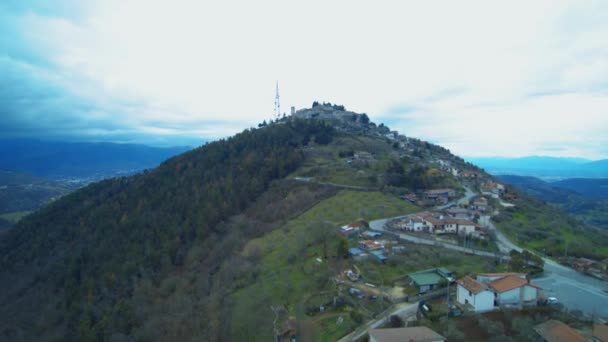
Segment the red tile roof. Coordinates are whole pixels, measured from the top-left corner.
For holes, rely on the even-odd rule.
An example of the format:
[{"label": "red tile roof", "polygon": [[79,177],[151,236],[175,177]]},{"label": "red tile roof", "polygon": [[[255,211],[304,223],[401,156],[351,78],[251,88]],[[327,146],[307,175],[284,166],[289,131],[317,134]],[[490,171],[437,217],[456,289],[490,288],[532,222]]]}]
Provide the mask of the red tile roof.
[{"label": "red tile roof", "polygon": [[500,277],[500,278],[508,276],[523,276],[526,274],[522,273],[511,272],[508,272],[504,273],[483,273],[479,274],[479,276],[492,277]]},{"label": "red tile roof", "polygon": [[593,327],[593,334],[592,332],[593,337],[605,342],[608,342],[608,325],[599,324],[595,324]]},{"label": "red tile roof", "polygon": [[395,328],[381,329],[373,329],[369,331],[369,335],[379,342],[398,342],[409,341],[414,342],[437,341],[447,341],[446,338],[432,330],[424,326],[420,326],[418,327]]},{"label": "red tile roof", "polygon": [[487,285],[483,284],[468,276],[466,276],[456,281],[458,282],[457,283],[465,288],[475,294],[482,292],[482,291],[487,289]]},{"label": "red tile roof", "polygon": [[554,320],[550,320],[534,327],[535,331],[548,342],[585,342],[588,340],[576,331],[564,323],[560,321]]},{"label": "red tile roof", "polygon": [[523,279],[515,275],[511,275],[501,278],[489,283],[489,286],[499,293],[505,292],[513,289],[521,287],[526,285],[534,287],[540,289],[538,285],[531,283],[526,279]]}]

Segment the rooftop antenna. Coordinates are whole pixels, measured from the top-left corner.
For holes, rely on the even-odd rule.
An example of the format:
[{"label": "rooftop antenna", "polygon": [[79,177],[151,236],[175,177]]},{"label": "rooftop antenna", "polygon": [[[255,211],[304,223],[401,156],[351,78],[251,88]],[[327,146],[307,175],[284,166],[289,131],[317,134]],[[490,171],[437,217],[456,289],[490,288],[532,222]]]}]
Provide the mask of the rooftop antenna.
[{"label": "rooftop antenna", "polygon": [[274,115],[276,120],[279,120],[281,116],[280,104],[279,87],[278,80],[276,83],[276,92],[274,106]]}]

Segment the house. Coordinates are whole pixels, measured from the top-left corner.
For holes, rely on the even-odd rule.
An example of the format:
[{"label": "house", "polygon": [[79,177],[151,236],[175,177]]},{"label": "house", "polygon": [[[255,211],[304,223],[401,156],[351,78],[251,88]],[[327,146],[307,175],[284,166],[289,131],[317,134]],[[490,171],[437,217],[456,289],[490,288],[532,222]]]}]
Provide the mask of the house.
[{"label": "house", "polygon": [[378,237],[382,236],[382,234],[381,232],[371,231],[366,231],[362,233],[362,235],[363,237],[369,239],[374,239]]},{"label": "house", "polygon": [[410,281],[410,285],[415,286],[418,290],[419,294],[425,293],[432,290],[437,288],[441,283],[445,283],[453,281],[452,274],[451,272],[444,268],[434,268],[409,274]]},{"label": "house", "polygon": [[542,341],[551,342],[561,342],[565,341],[572,342],[587,342],[588,340],[576,331],[561,321],[553,320],[548,321],[537,325],[533,328],[542,339]]},{"label": "house", "polygon": [[460,173],[461,177],[466,178],[478,178],[479,176],[479,174],[475,172],[467,170],[464,171]]},{"label": "house", "polygon": [[602,324],[596,324],[593,326],[592,335],[592,341],[595,342],[608,342],[608,325]]},{"label": "house", "polygon": [[469,214],[468,210],[463,208],[456,207],[454,208],[450,208],[444,211],[449,216],[453,218],[460,219],[469,219]]},{"label": "house", "polygon": [[367,229],[369,228],[369,224],[367,221],[363,220],[357,220],[347,225],[347,227],[349,227],[360,230]]},{"label": "house", "polygon": [[[476,280],[469,277],[464,277],[458,281],[457,299],[458,303],[472,306],[473,310],[478,311],[490,310],[505,305],[536,305],[540,296],[540,292],[541,288],[527,279],[525,274],[517,273],[487,273],[478,275]],[[489,295],[483,291],[491,293],[491,308],[488,303]]]},{"label": "house", "polygon": [[385,256],[384,251],[380,250],[374,250],[370,252],[370,255],[376,259],[378,261],[382,263],[384,263],[387,259],[386,254]]},{"label": "house", "polygon": [[470,234],[471,238],[479,240],[489,240],[489,235],[487,231],[483,228],[477,225],[475,231]]},{"label": "house", "polygon": [[364,252],[364,251],[356,247],[351,247],[353,248],[349,248],[348,252],[350,256],[356,257],[361,256]]},{"label": "house", "polygon": [[447,280],[451,283],[454,282],[453,273],[446,268],[444,267],[438,267],[440,268],[436,268],[436,272]]},{"label": "house", "polygon": [[519,277],[523,279],[526,279],[526,274],[522,273],[508,272],[504,273],[484,273],[477,275],[476,279],[481,282],[487,284],[496,280],[509,276],[515,276]]},{"label": "house", "polygon": [[426,226],[424,220],[419,216],[413,215],[408,218],[403,226],[404,229],[414,232],[419,232],[423,230]]},{"label": "house", "polygon": [[340,234],[343,236],[348,239],[352,238],[356,238],[358,234],[358,230],[355,229],[347,226],[344,226],[340,228]]},{"label": "house", "polygon": [[456,193],[455,190],[446,188],[447,189],[437,189],[427,190],[425,193],[426,198],[429,199],[436,199],[440,197],[447,198],[454,197]]},{"label": "house", "polygon": [[580,270],[586,270],[595,266],[597,262],[594,260],[586,258],[580,257],[582,258],[577,258],[572,264],[573,268]]},{"label": "house", "polygon": [[412,342],[445,342],[447,339],[434,331],[424,326],[419,326],[417,327],[394,328],[378,329],[371,329],[368,333],[370,342],[401,342],[405,341]]},{"label": "house", "polygon": [[445,233],[457,233],[458,231],[458,220],[453,218],[446,218],[444,221],[443,229]]},{"label": "house", "polygon": [[457,302],[463,305],[470,305],[475,312],[494,310],[494,294],[488,287],[488,286],[468,276],[465,276],[457,281]]},{"label": "house", "polygon": [[373,240],[362,240],[364,241],[359,241],[359,247],[363,250],[371,251],[374,250],[384,249],[383,245],[377,241]]},{"label": "house", "polygon": [[360,231],[369,227],[369,224],[364,220],[359,220],[351,223],[347,225],[342,226],[340,229],[340,234],[345,237],[348,238],[353,238],[357,236],[357,235]]},{"label": "house", "polygon": [[[536,304],[538,300],[540,287],[526,279],[525,275],[519,274],[512,274],[500,277],[495,274],[486,274],[482,279],[486,278],[493,279],[487,284],[491,290],[495,293],[495,306],[512,305],[525,305]],[[484,282],[478,277],[478,281]]]},{"label": "house", "polygon": [[456,219],[456,222],[458,226],[458,234],[463,235],[470,235],[475,231],[476,227],[475,223],[471,222],[472,221]]},{"label": "house", "polygon": [[427,229],[430,233],[442,233],[444,229],[444,221],[440,218],[438,218],[431,216],[424,218],[424,222]]},{"label": "house", "polygon": [[472,209],[475,209],[481,211],[486,211],[488,207],[488,200],[484,197],[477,197],[473,202],[471,206]]},{"label": "house", "polygon": [[414,194],[408,194],[400,196],[401,199],[408,201],[415,204],[418,200],[417,196]]}]

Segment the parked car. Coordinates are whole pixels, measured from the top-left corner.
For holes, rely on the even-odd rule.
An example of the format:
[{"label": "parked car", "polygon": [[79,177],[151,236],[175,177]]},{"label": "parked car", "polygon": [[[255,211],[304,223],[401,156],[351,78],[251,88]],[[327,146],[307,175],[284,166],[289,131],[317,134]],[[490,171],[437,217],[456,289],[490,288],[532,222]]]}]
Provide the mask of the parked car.
[{"label": "parked car", "polygon": [[547,300],[547,304],[558,304],[559,302],[557,298],[555,297],[548,297]]}]

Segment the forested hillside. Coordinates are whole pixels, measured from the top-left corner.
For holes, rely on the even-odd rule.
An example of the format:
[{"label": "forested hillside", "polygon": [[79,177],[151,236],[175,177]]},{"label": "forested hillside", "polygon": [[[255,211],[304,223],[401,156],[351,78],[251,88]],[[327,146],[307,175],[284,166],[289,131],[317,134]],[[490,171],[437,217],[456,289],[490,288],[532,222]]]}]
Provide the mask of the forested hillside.
[{"label": "forested hillside", "polygon": [[[113,336],[129,336],[156,316],[144,310],[155,305],[137,302],[137,288],[149,282],[162,287],[162,281],[174,273],[186,272],[198,279],[190,299],[196,304],[196,318],[189,318],[188,322],[195,325],[186,331],[177,329],[170,332],[188,338],[218,332],[206,327],[210,313],[206,307],[213,286],[212,275],[231,248],[262,232],[246,219],[237,225],[228,224],[227,219],[260,202],[264,206],[264,195],[272,181],[283,177],[297,168],[303,159],[301,147],[312,142],[330,142],[334,133],[333,128],[321,122],[296,120],[286,124],[245,131],[229,139],[211,143],[164,162],[160,167],[140,175],[98,182],[69,195],[28,217],[0,240],[0,302],[3,307],[0,319],[0,332],[4,338],[20,340],[56,339],[67,340],[101,340]],[[197,245],[198,254],[192,255],[192,245]],[[197,260],[186,263],[189,256]],[[184,264],[192,268],[185,271]],[[258,216],[266,211],[261,208]]]},{"label": "forested hillside", "polygon": [[[310,340],[333,340],[352,329],[382,308],[382,301],[369,302],[371,309],[352,302],[345,311],[341,328],[325,330],[326,321],[310,316],[312,307],[318,308],[335,289],[335,277],[351,264],[344,257],[347,245],[336,228],[354,221],[396,216],[425,209],[398,198],[410,192],[423,196],[427,189],[451,187],[458,196],[493,178],[440,146],[395,134],[387,127],[370,122],[366,115],[349,112],[339,107],[323,105],[203,146],[163,162],[159,167],[134,176],[110,179],[90,185],[60,199],[20,221],[16,227],[0,236],[0,340],[21,341],[57,340],[66,341],[178,341],[269,340],[275,330],[271,305],[283,308],[281,323],[289,322],[294,316],[310,333]],[[534,243],[529,246],[539,251],[545,243],[555,243],[557,255],[566,238],[587,228],[559,212],[509,189],[508,194],[517,207],[501,210],[498,223],[508,234]],[[379,272],[372,260],[362,264],[369,276],[388,284],[407,271],[447,265],[463,272],[495,270],[496,262],[425,247],[410,245],[405,255],[392,255]],[[569,245],[572,251],[594,249],[605,241],[605,235],[590,235]],[[434,208],[436,202],[421,204]]]}]

